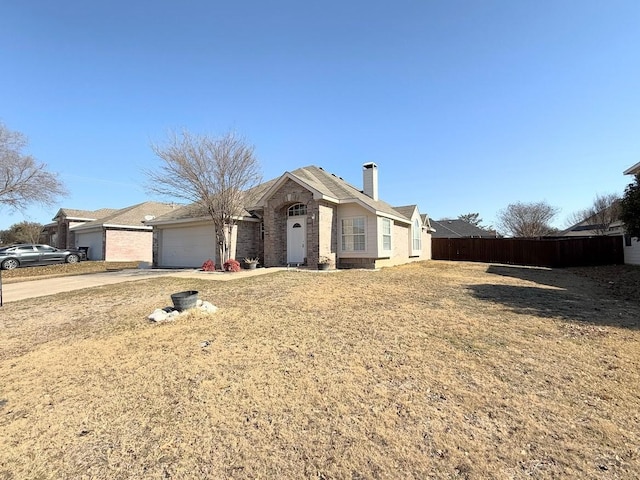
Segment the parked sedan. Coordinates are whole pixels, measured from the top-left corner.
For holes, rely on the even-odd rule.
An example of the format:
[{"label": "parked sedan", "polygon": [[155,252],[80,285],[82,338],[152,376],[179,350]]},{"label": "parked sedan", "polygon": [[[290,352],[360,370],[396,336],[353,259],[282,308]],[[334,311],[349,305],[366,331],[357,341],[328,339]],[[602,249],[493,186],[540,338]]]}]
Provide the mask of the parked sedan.
[{"label": "parked sedan", "polygon": [[4,270],[11,270],[20,267],[35,265],[46,265],[56,263],[76,263],[82,260],[86,260],[86,255],[84,251],[76,249],[59,249],[48,245],[36,244],[20,244],[3,247],[0,247],[0,268]]}]

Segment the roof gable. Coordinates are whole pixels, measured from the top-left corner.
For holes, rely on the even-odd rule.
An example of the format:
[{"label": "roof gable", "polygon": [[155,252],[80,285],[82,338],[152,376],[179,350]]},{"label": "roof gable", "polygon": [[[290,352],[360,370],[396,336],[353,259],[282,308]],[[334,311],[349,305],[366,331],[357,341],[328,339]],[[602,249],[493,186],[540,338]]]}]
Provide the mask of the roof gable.
[{"label": "roof gable", "polygon": [[[340,177],[329,173],[317,166],[308,166],[285,172],[281,176],[263,183],[245,192],[245,216],[250,217],[252,213],[263,209],[268,199],[272,196],[289,180],[293,181],[311,192],[316,200],[324,200],[336,204],[355,203],[378,215],[390,218],[402,223],[409,224],[418,206],[394,207],[381,200],[374,200]],[[175,210],[146,223],[151,225],[164,223],[183,222],[204,218],[208,215],[201,207],[194,203]]]},{"label": "roof gable", "polygon": [[314,199],[325,199],[330,201],[337,202],[337,199],[327,195],[322,191],[322,187],[318,188],[319,186],[316,182],[312,181],[308,178],[302,178],[292,172],[285,172],[283,175],[271,181],[269,186],[261,191],[261,195],[255,197],[255,205],[247,205],[247,208],[263,208],[267,200],[272,196],[289,180],[290,180],[300,185],[313,193]]},{"label": "roof gable", "polygon": [[114,211],[109,215],[93,221],[85,223],[74,228],[74,230],[83,230],[98,227],[113,226],[135,228],[150,229],[144,222],[161,215],[168,213],[176,208],[175,204],[171,204],[156,202],[145,202]]},{"label": "roof gable", "polygon": [[[409,219],[412,219],[417,212],[419,216],[417,205],[408,205],[406,206],[399,206],[393,207],[394,209],[395,210],[405,217]],[[421,217],[420,220],[422,221]]]},{"label": "roof gable", "polygon": [[70,209],[66,208],[61,208],[53,218],[52,220],[56,220],[58,218],[62,216],[69,220],[78,220],[91,221],[99,219],[107,216],[117,211],[117,209],[105,208],[91,211],[91,210]]},{"label": "roof gable", "polygon": [[259,200],[256,206],[263,207],[267,199],[271,196],[289,179],[299,184],[313,193],[315,199],[322,199],[336,204],[349,203],[356,203],[379,215],[390,217],[410,224],[410,217],[406,216],[384,201],[373,199],[340,177],[329,173],[317,166],[306,166],[290,172],[286,172],[280,177],[267,189]]}]

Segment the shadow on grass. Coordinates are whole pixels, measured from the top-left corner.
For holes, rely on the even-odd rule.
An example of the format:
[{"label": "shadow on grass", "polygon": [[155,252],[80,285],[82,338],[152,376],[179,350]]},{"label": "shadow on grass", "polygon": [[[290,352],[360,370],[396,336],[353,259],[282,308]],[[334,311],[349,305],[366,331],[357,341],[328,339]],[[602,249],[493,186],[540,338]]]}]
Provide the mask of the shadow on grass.
[{"label": "shadow on grass", "polygon": [[563,269],[556,269],[540,267],[524,267],[501,265],[490,265],[487,269],[487,273],[524,280],[543,285],[553,286],[559,288],[568,289],[574,279],[568,271]]},{"label": "shadow on grass", "polygon": [[637,304],[608,297],[607,292],[591,281],[577,276],[565,270],[490,265],[486,273],[515,278],[531,282],[543,286],[527,285],[482,284],[471,285],[467,287],[475,298],[484,301],[503,304],[517,314],[530,315],[546,318],[555,318],[590,323],[595,325],[620,327],[634,329],[640,329],[640,309]]}]

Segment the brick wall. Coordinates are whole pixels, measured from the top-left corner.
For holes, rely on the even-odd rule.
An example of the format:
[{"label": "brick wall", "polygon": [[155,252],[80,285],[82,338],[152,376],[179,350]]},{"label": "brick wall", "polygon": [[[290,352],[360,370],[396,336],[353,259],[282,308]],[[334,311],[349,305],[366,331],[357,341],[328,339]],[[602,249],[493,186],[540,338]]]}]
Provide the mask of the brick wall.
[{"label": "brick wall", "polygon": [[68,221],[58,219],[58,224],[57,229],[56,248],[68,248]]},{"label": "brick wall", "polygon": [[105,261],[135,261],[152,263],[153,259],[152,248],[153,250],[153,235],[151,231],[110,230],[106,230],[105,255]]},{"label": "brick wall", "polygon": [[287,208],[296,203],[301,203],[307,205],[308,212],[307,219],[307,256],[309,259],[313,251],[318,251],[317,242],[317,235],[315,235],[315,246],[312,238],[317,230],[309,223],[312,212],[317,212],[317,207],[311,193],[302,186],[288,179],[268,200],[264,208],[264,228],[265,232],[264,247],[264,266],[278,266],[287,264]]},{"label": "brick wall", "polygon": [[239,221],[237,225],[236,248],[235,259],[241,262],[244,258],[251,257],[259,257],[262,263],[263,258],[262,243],[260,236],[260,222]]},{"label": "brick wall", "polygon": [[[287,210],[292,204],[301,203],[307,205],[306,232],[306,265],[316,269],[319,256],[328,256],[331,260],[332,264],[342,268],[376,268],[381,266],[402,264],[411,261],[430,259],[430,235],[423,235],[423,245],[420,257],[409,257],[411,240],[410,235],[411,229],[404,225],[393,225],[393,250],[391,258],[377,258],[378,250],[377,217],[356,206],[341,206],[341,216],[362,215],[367,216],[367,250],[364,254],[344,253],[338,258],[338,219],[337,206],[327,202],[313,200],[312,193],[292,180],[287,180],[267,201],[264,207],[264,230],[265,234],[263,247],[264,251],[263,264],[267,266],[278,266],[287,264]],[[244,258],[240,254],[241,235],[239,231],[238,258]],[[259,224],[254,238],[260,238]],[[248,238],[245,242],[250,245]]]}]

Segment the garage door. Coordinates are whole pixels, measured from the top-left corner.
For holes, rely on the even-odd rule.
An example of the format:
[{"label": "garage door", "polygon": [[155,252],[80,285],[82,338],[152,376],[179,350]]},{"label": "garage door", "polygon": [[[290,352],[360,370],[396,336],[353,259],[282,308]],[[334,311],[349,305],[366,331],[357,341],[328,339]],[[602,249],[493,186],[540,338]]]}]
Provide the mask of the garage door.
[{"label": "garage door", "polygon": [[215,261],[215,232],[213,226],[208,225],[206,226],[198,226],[175,228],[164,228],[159,231],[159,240],[158,244],[159,250],[158,261],[159,267],[201,267],[204,262],[210,258]]},{"label": "garage door", "polygon": [[88,260],[104,260],[103,253],[103,233],[101,229],[100,231],[88,232],[76,232],[75,243],[76,247],[89,247],[88,254]]}]

